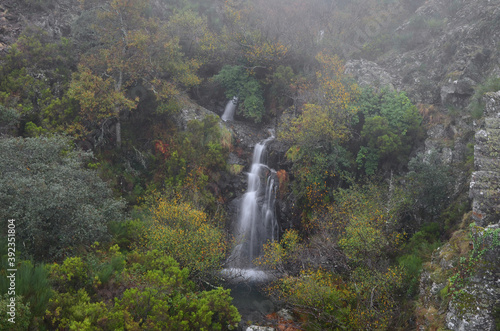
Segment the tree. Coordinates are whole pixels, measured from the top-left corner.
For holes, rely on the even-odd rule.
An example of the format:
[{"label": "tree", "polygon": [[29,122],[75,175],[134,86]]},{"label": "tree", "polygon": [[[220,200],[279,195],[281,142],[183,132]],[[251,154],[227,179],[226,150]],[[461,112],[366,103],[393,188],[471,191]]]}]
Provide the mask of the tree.
[{"label": "tree", "polygon": [[453,184],[450,166],[444,163],[435,150],[431,150],[428,154],[419,153],[416,157],[412,158],[409,163],[409,172],[406,177],[408,185],[408,189],[411,194],[413,202],[411,209],[419,212],[422,219],[428,219],[432,220],[438,217],[443,210],[448,206],[453,190]]},{"label": "tree", "polygon": [[[2,59],[2,66],[0,70],[0,103],[8,108],[16,111],[22,123],[31,123],[30,125],[52,130],[62,131],[64,126],[73,120],[75,107],[73,102],[65,96],[71,77],[71,72],[74,68],[76,63],[75,52],[69,39],[63,38],[56,40],[50,37],[46,31],[36,27],[28,27],[22,33],[16,42],[10,48],[7,53]],[[23,126],[19,132],[23,133]]]},{"label": "tree", "polygon": [[343,74],[344,68],[342,63],[338,57],[321,53],[316,57],[321,67],[316,73],[318,85],[308,101],[304,106],[304,110],[300,116],[292,121],[291,125],[283,131],[281,138],[292,142],[297,146],[303,148],[315,148],[342,142],[349,138],[350,132],[349,127],[353,117],[356,113],[357,109],[354,104],[358,94],[358,90],[357,85],[347,82]]},{"label": "tree", "polygon": [[[126,100],[126,93],[129,88],[140,85],[153,91],[156,98],[160,103],[174,97],[178,92],[178,87],[189,87],[201,82],[194,72],[200,66],[196,60],[185,60],[181,52],[178,37],[171,37],[168,33],[168,26],[163,24],[156,18],[148,14],[149,2],[145,0],[108,0],[103,3],[92,0],[80,0],[84,9],[91,10],[96,10],[96,20],[94,29],[101,44],[83,56],[79,72],[74,75],[70,90],[71,96],[80,101],[81,111],[84,117],[97,122],[103,117],[116,119],[116,145],[120,148],[121,140],[120,110],[135,109],[138,100]],[[105,104],[104,109],[99,111],[98,117],[92,104]],[[95,101],[87,100],[95,97]]]},{"label": "tree", "polygon": [[84,163],[92,154],[71,149],[69,138],[55,137],[25,138],[0,138],[0,147],[2,154],[0,169],[2,176],[0,180],[0,216],[3,222],[13,218],[16,223],[16,240],[19,248],[25,255],[34,257],[36,261],[58,259],[72,253],[81,246],[90,246],[95,240],[107,240],[107,222],[120,219],[124,205],[122,201],[113,199],[111,191],[95,172],[83,168]]},{"label": "tree", "polygon": [[357,111],[355,103],[358,93],[357,85],[350,83],[343,75],[343,66],[338,57],[320,53],[317,57],[320,67],[316,74],[317,86],[310,94],[301,114],[294,118],[290,111],[283,117],[292,119],[282,122],[278,137],[292,145],[286,156],[294,162],[293,169],[296,177],[295,194],[311,207],[315,204],[314,200],[327,200],[329,192],[327,188],[339,183],[345,170],[349,165],[349,157],[346,150],[342,145],[350,137],[352,120]]},{"label": "tree", "polygon": [[258,4],[254,7],[254,2],[243,2],[230,0],[225,2],[224,9],[224,18],[225,22],[224,39],[228,40],[230,49],[234,49],[237,55],[232,58],[240,58],[240,63],[249,67],[259,67],[260,69],[272,71],[281,63],[288,52],[288,48],[282,44],[277,35],[271,35],[271,31],[265,28],[265,24],[270,21],[260,18],[258,8],[263,4]]},{"label": "tree", "polygon": [[356,160],[359,168],[364,170],[365,174],[372,175],[382,168],[386,170],[405,164],[412,149],[423,136],[423,131],[421,126],[422,118],[417,109],[411,102],[404,92],[394,92],[384,89],[379,92],[364,88],[357,103],[359,110],[358,117],[362,128],[360,133],[361,141]]}]

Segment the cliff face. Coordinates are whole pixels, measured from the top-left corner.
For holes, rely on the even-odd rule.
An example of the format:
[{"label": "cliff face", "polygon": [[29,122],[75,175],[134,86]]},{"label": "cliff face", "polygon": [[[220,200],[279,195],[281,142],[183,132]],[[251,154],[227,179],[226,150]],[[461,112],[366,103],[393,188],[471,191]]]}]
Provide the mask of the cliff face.
[{"label": "cliff face", "polygon": [[475,137],[475,147],[474,151],[475,167],[470,186],[470,196],[473,200],[473,217],[477,225],[485,227],[486,226],[500,223],[500,91],[493,93],[487,93],[484,97],[486,104],[485,118],[478,127]]},{"label": "cliff face", "polygon": [[465,285],[452,299],[449,303],[446,315],[446,326],[453,330],[496,330],[498,326],[498,308],[500,304],[500,163],[500,91],[488,93],[484,96],[486,107],[484,120],[478,123],[475,136],[475,146],[474,150],[475,168],[470,185],[470,194],[473,208],[471,216],[476,225],[471,228],[471,250],[465,258],[478,260],[468,266],[472,269]]},{"label": "cliff face", "polygon": [[[433,254],[432,261],[426,264],[421,277],[419,305],[417,316],[420,331],[445,326],[452,330],[497,330],[499,325],[500,287],[500,125],[500,91],[485,94],[486,108],[484,119],[476,124],[474,156],[475,170],[472,175],[469,194],[472,201],[472,212],[464,216],[460,231],[456,231],[450,240]],[[466,224],[470,224],[467,230]]]},{"label": "cliff face", "polygon": [[407,91],[415,102],[439,105],[445,107],[464,107],[473,92],[473,87],[493,75],[500,75],[499,58],[500,28],[500,5],[498,1],[479,0],[475,1],[432,0],[426,2],[416,13],[412,19],[398,28],[397,33],[404,38],[413,34],[418,34],[419,38],[405,43],[403,38],[402,52],[394,52],[383,59],[380,64],[392,75],[396,78],[395,86]]}]

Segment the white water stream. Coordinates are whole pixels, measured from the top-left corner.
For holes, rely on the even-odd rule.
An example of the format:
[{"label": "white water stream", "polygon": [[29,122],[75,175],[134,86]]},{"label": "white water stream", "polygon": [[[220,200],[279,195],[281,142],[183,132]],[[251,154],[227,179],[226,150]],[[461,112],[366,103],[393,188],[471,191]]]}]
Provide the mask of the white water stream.
[{"label": "white water stream", "polygon": [[237,244],[228,261],[230,268],[223,270],[225,274],[236,278],[240,277],[243,280],[265,280],[268,276],[263,272],[255,269],[253,265],[253,260],[259,256],[263,245],[270,240],[278,240],[278,225],[275,210],[276,186],[276,175],[274,170],[268,167],[265,163],[265,154],[266,144],[275,138],[271,133],[271,136],[255,145],[254,150],[252,163],[248,177],[248,187],[246,192],[242,198],[235,232],[236,236]]},{"label": "white water stream", "polygon": [[221,118],[224,121],[232,121],[234,118],[235,111],[238,99],[237,97],[233,97],[233,99],[228,101],[227,106],[226,104],[225,110]]}]

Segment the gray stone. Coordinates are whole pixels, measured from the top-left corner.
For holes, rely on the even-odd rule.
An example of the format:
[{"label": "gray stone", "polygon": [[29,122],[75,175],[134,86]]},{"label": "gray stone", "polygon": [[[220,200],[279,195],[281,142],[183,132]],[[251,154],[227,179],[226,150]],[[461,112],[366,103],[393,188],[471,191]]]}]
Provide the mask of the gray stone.
[{"label": "gray stone", "polygon": [[469,195],[473,200],[473,218],[479,226],[485,226],[499,222],[500,212],[500,130],[498,127],[500,123],[500,92],[495,92],[487,93],[484,98],[486,103],[485,120],[479,127],[475,135],[475,146],[474,150],[475,170],[472,175]]},{"label": "gray stone", "polygon": [[498,233],[499,225],[495,224],[487,227],[475,234],[479,238],[483,238],[480,241],[486,250],[482,257],[482,261],[475,270],[475,274],[471,277],[468,285],[462,290],[461,294],[457,299],[450,302],[446,316],[447,327],[453,330],[462,331],[492,331],[496,330],[494,317],[492,316],[492,312],[500,303],[500,290],[498,285],[500,270],[499,258],[500,254],[500,247],[493,244],[494,241],[498,242],[500,233]]},{"label": "gray stone", "polygon": [[486,105],[485,117],[487,117],[499,119],[500,117],[500,91],[496,91],[498,92],[489,92],[484,94],[483,100],[485,101]]},{"label": "gray stone", "polygon": [[467,77],[456,80],[450,81],[446,84],[442,86],[440,94],[441,98],[441,103],[444,105],[452,104],[455,105],[459,104],[462,100],[466,99],[473,95],[474,91],[473,87],[477,84],[471,79]]},{"label": "gray stone", "polygon": [[275,331],[275,329],[271,327],[267,327],[261,326],[252,325],[248,327],[247,327],[246,331]]},{"label": "gray stone", "polygon": [[281,310],[277,312],[277,315],[282,319],[286,321],[290,321],[294,320],[294,319],[292,315],[289,310],[285,309],[281,309]]},{"label": "gray stone", "polygon": [[385,87],[391,90],[395,90],[393,83],[393,77],[380,66],[376,63],[371,61],[360,59],[362,60],[350,60],[346,62],[345,69],[345,73],[350,75],[354,77],[361,86],[369,86],[374,87],[381,88]]},{"label": "gray stone", "polygon": [[188,122],[194,120],[202,120],[209,115],[213,115],[219,117],[218,115],[211,111],[205,108],[193,103],[188,101],[184,101],[184,104],[180,112],[177,113],[174,117],[175,123],[176,121],[177,126],[186,131]]}]

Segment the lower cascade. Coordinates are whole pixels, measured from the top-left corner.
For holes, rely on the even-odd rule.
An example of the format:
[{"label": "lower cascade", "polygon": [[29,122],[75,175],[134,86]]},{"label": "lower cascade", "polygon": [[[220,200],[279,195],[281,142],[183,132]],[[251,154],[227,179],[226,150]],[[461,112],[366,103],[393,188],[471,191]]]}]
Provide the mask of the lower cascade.
[{"label": "lower cascade", "polygon": [[271,136],[255,145],[251,167],[248,176],[248,187],[246,192],[242,197],[238,215],[238,221],[235,228],[236,245],[228,261],[229,268],[223,271],[225,274],[241,280],[264,280],[268,277],[265,272],[254,269],[253,260],[259,256],[263,245],[269,241],[278,239],[278,226],[275,209],[276,189],[276,172],[265,164],[265,154],[266,144],[275,138],[271,131]]}]

